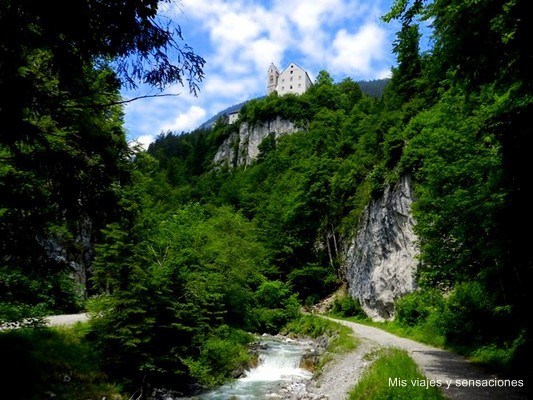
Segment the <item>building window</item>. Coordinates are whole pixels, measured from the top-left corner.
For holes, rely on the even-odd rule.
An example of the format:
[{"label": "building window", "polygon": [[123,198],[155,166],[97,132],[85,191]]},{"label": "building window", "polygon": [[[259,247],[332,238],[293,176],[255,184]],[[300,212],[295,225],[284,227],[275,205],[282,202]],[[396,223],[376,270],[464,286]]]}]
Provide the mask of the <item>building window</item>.
[{"label": "building window", "polygon": [[291,76],[290,81],[293,81],[293,78]]},{"label": "building window", "polygon": [[293,71],[291,69],[290,74],[293,74]]},{"label": "building window", "polygon": [[285,79],[282,79],[282,82],[285,82]]},{"label": "building window", "polygon": [[282,91],[285,90],[284,86],[282,86],[281,89]]},{"label": "building window", "polygon": [[273,76],[270,76],[270,83],[273,83]]},{"label": "building window", "polygon": [[298,84],[298,87],[301,88],[301,84]]},{"label": "building window", "polygon": [[301,74],[299,77],[298,75],[298,79],[301,80],[302,78]]},{"label": "building window", "polygon": [[290,89],[293,89],[293,86],[291,84]]}]

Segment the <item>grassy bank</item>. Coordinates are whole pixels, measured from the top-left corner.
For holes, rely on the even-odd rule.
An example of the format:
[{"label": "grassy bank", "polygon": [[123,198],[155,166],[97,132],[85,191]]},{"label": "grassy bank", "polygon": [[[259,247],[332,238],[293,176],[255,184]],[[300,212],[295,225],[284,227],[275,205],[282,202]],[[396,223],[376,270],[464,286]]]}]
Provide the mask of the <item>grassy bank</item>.
[{"label": "grassy bank", "polygon": [[[2,387],[2,398],[26,400],[102,400],[121,400],[129,398],[127,385],[113,383],[113,378],[105,373],[107,369],[98,344],[91,340],[94,328],[87,323],[79,323],[71,327],[51,328],[33,328],[13,330],[0,333],[0,353],[7,370],[4,376],[5,383]],[[225,326],[221,326],[203,342],[197,357],[185,360],[192,376],[204,387],[214,387],[223,383],[253,363],[253,356],[247,350],[247,344],[254,340],[254,335]]]},{"label": "grassy bank", "polygon": [[315,370],[315,374],[319,374],[324,366],[333,359],[333,354],[339,354],[348,352],[356,349],[358,343],[357,339],[353,336],[351,329],[338,323],[313,315],[303,315],[286,325],[282,332],[284,334],[300,337],[308,337],[314,339],[322,337],[328,338],[328,344],[326,348],[326,352],[321,356]]},{"label": "grassy bank", "polygon": [[57,400],[83,400],[92,399],[99,400],[103,398],[110,400],[120,400],[126,398],[120,394],[120,388],[109,382],[106,376],[102,371],[102,365],[97,352],[86,339],[87,324],[79,324],[73,327],[65,328],[54,328],[22,329],[0,333],[0,352],[4,366],[4,371],[2,390],[2,398],[29,400],[36,400],[53,398]]},{"label": "grassy bank", "polygon": [[282,332],[284,334],[309,337],[315,339],[325,335],[330,340],[326,351],[333,353],[342,353],[354,350],[357,346],[357,340],[352,334],[351,329],[338,323],[313,315],[302,315],[285,326]]},{"label": "grassy bank", "polygon": [[427,380],[420,372],[414,361],[408,356],[406,352],[401,350],[388,348],[379,351],[378,357],[364,374],[359,382],[349,394],[349,400],[384,400],[399,399],[422,400],[443,400],[444,397],[437,388],[427,385]]},{"label": "grassy bank", "polygon": [[355,317],[343,317],[336,315],[329,315],[332,317],[362,324],[378,328],[401,337],[410,339],[436,347],[447,349],[452,349],[446,345],[444,336],[431,330],[429,326],[418,326],[412,327],[403,325],[396,320],[379,322],[367,318]]}]

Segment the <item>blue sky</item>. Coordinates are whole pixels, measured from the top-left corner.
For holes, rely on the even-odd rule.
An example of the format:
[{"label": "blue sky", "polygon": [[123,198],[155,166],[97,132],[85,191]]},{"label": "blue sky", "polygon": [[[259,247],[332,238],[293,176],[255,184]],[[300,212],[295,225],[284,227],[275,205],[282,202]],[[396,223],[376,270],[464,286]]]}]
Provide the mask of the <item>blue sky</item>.
[{"label": "blue sky", "polygon": [[[170,130],[178,132],[192,130],[209,118],[228,106],[263,95],[266,91],[266,72],[272,61],[281,69],[293,61],[308,71],[312,81],[320,70],[325,69],[338,81],[348,76],[356,80],[364,80],[387,77],[395,59],[391,50],[398,25],[382,23],[379,18],[389,10],[393,0],[181,0],[161,10],[161,16],[170,18],[181,27],[185,41],[206,60],[205,79],[201,82],[198,97],[189,94],[187,88],[176,85],[167,88],[163,93],[180,93],[179,96],[144,99],[129,103],[125,108],[125,123],[128,139],[146,145],[160,133]],[[152,89],[140,87],[132,91],[123,91],[123,98],[159,93]]]}]

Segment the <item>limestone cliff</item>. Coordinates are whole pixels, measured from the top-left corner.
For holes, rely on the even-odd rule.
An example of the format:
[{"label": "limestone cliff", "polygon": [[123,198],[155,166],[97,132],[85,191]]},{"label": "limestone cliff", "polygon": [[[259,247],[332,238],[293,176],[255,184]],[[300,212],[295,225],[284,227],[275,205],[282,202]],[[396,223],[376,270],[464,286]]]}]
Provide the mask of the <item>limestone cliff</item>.
[{"label": "limestone cliff", "polygon": [[279,117],[272,120],[264,122],[259,122],[253,125],[246,122],[240,124],[239,131],[232,134],[222,143],[214,157],[213,161],[215,165],[227,165],[231,167],[248,165],[259,156],[259,146],[264,139],[272,134],[276,139],[285,134],[290,134],[300,130],[290,121],[284,120]]},{"label": "limestone cliff", "polygon": [[410,177],[404,176],[399,183],[392,187],[388,187],[380,197],[372,200],[365,210],[358,230],[354,238],[349,244],[345,253],[344,269],[350,295],[359,300],[366,313],[375,320],[391,319],[394,314],[394,300],[412,291],[416,288],[415,275],[417,263],[416,257],[418,253],[417,238],[414,232],[414,222],[411,211],[411,205],[413,201],[413,185]]}]

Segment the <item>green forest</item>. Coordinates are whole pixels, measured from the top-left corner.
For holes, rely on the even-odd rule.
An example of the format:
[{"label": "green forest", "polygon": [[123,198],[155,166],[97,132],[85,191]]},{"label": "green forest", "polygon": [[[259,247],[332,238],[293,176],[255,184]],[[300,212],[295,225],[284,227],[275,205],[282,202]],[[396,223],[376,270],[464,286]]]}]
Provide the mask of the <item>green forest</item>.
[{"label": "green forest", "polygon": [[[172,28],[156,22],[158,1],[71,1],[65,6],[72,17],[64,20],[44,2],[7,0],[0,5],[0,103],[0,323],[24,322],[29,328],[0,333],[1,353],[17,359],[5,382],[18,383],[21,375],[32,377],[32,384],[7,389],[8,398],[41,399],[49,389],[65,400],[100,396],[121,399],[163,387],[184,393],[221,384],[252,359],[245,349],[255,333],[276,333],[300,317],[301,307],[311,307],[343,284],[341,244],[353,236],[366,205],[403,176],[410,175],[415,183],[414,215],[420,250],[417,278],[419,289],[397,301],[394,326],[476,359],[502,373],[525,377],[530,372],[529,289],[532,265],[526,232],[531,218],[525,196],[533,97],[530,14],[525,0],[397,0],[383,20],[400,24],[393,49],[398,61],[382,97],[368,96],[350,76],[335,83],[330,73],[321,70],[311,88],[302,95],[268,96],[245,103],[234,125],[219,119],[211,129],[161,134],[147,151],[127,146],[119,88],[147,83],[159,89],[177,81],[196,94],[203,76],[204,61]],[[294,122],[301,131],[261,142],[258,160],[247,166],[215,166],[212,159],[220,145],[245,122],[252,125],[279,117]],[[38,329],[46,315],[74,313],[90,310],[91,323],[67,332]],[[421,52],[419,22],[430,21],[433,35],[430,50]],[[344,298],[335,308],[348,316],[362,313],[355,301]],[[54,371],[74,370],[74,383],[60,390],[61,380]],[[166,55],[168,48],[180,55],[178,65]],[[51,348],[58,359],[53,363],[46,357]]]}]

